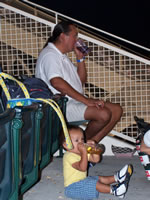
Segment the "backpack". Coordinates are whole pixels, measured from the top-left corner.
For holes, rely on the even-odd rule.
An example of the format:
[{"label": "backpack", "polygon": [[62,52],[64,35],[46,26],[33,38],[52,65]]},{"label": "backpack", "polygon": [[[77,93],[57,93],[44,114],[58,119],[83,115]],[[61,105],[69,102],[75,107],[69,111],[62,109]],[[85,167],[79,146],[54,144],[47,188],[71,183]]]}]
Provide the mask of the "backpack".
[{"label": "backpack", "polygon": [[51,99],[53,97],[53,93],[52,92],[48,87],[46,83],[42,80],[38,78],[26,78],[23,82],[27,89],[29,93],[31,98],[36,98]]},{"label": "backpack", "polygon": [[[48,99],[52,99],[53,95],[52,91],[48,88],[47,84],[42,80],[38,78],[34,78],[26,77],[22,78],[21,81],[19,81],[13,77],[9,75],[2,73],[0,73],[1,79],[2,82],[3,80],[7,88],[10,95],[11,99],[16,99],[27,98],[37,98]],[[6,108],[8,97],[6,97],[6,93],[3,88],[1,91],[1,97],[2,103],[4,108]],[[24,91],[23,87],[24,85],[27,90],[28,95],[29,93],[29,96],[26,95]],[[23,83],[23,86],[18,84],[21,83],[19,82]],[[6,78],[2,80],[2,77]]]},{"label": "backpack", "polygon": [[69,150],[73,148],[71,140],[68,131],[63,114],[57,103],[52,99],[53,95],[53,94],[45,82],[40,79],[36,78],[23,78],[22,82],[17,80],[13,76],[1,72],[0,75],[1,94],[1,97],[4,109],[7,108],[12,108],[16,106],[22,106],[31,105],[33,101],[34,102],[39,102],[37,101],[43,102],[48,104],[54,109],[61,121],[64,133],[66,140],[66,144]]}]

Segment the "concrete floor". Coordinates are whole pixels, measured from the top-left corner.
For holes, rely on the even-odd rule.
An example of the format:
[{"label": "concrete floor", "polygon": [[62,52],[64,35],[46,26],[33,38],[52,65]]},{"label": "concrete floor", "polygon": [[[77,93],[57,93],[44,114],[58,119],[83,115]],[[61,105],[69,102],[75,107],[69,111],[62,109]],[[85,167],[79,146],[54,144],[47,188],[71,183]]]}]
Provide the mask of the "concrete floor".
[{"label": "concrete floor", "polygon": [[[114,156],[104,156],[102,162],[93,167],[89,169],[89,175],[111,175],[119,169],[123,167],[126,163],[130,163],[133,164],[134,170],[134,172],[131,178],[128,190],[124,199],[125,200],[149,200],[150,198],[150,181],[147,180],[143,166],[140,163],[138,156],[134,156],[131,158],[117,158]],[[64,196],[63,178],[62,165],[62,158],[58,158],[54,157],[53,162],[48,165],[42,172],[42,176],[40,181],[28,191],[24,194],[23,199],[24,200],[70,200]],[[119,198],[112,196],[114,195],[106,194],[102,194],[102,192],[99,196],[99,199],[104,200],[112,200],[119,199]]]}]

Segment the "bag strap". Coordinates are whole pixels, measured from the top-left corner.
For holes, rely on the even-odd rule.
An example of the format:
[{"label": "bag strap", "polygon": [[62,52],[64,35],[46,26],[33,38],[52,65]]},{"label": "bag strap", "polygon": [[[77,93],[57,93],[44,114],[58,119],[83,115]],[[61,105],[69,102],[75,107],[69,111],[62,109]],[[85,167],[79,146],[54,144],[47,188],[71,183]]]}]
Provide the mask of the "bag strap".
[{"label": "bag strap", "polygon": [[64,117],[61,110],[59,106],[55,101],[51,99],[46,99],[38,98],[36,99],[44,102],[50,105],[55,111],[60,119],[60,121],[61,121],[64,133],[67,147],[68,149],[72,149],[73,147],[68,131],[65,121]]},{"label": "bag strap", "polygon": [[10,101],[11,97],[8,90],[6,85],[3,79],[3,78],[6,79],[6,78],[14,81],[17,82],[18,86],[19,85],[23,92],[25,96],[25,98],[30,98],[29,92],[28,91],[24,84],[16,79],[12,76],[8,74],[1,72],[0,75],[0,84],[2,87],[7,98],[8,101],[9,99]]},{"label": "bag strap", "polygon": [[4,81],[2,77],[0,75],[0,84],[6,96],[7,100],[10,100],[11,98],[10,94]]}]

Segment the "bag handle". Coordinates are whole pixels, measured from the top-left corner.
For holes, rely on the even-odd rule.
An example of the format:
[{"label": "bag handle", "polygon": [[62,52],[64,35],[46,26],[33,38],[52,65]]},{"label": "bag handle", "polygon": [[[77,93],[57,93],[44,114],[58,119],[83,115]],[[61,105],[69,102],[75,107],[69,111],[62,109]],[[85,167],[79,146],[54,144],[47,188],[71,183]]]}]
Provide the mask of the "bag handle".
[{"label": "bag handle", "polygon": [[55,111],[60,119],[60,121],[61,121],[64,133],[67,147],[68,149],[72,149],[73,147],[68,131],[65,121],[64,117],[60,108],[57,103],[53,100],[51,99],[46,99],[38,98],[36,99],[44,102],[50,105]]},{"label": "bag handle", "polygon": [[17,82],[18,86],[19,85],[23,92],[25,96],[25,98],[30,98],[30,96],[27,89],[26,88],[24,84],[16,79],[12,76],[8,74],[6,74],[2,72],[0,74],[0,84],[2,87],[6,96],[7,100],[10,100],[11,98],[11,97],[8,90],[6,85],[3,79],[3,78],[6,79],[6,78],[14,81]]},{"label": "bag handle", "polygon": [[0,75],[0,84],[6,96],[7,100],[10,100],[11,98],[11,97],[8,90],[6,85],[2,77]]}]

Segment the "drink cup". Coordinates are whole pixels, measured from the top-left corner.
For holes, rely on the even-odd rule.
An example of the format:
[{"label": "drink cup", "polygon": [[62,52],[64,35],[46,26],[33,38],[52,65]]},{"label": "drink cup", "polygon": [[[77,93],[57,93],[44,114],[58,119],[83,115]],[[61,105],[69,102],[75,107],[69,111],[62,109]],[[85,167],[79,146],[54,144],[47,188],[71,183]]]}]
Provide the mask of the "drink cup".
[{"label": "drink cup", "polygon": [[88,55],[90,52],[91,51],[83,41],[84,40],[79,39],[77,40],[75,45],[77,49],[83,53],[84,55]]},{"label": "drink cup", "polygon": [[93,143],[93,145],[85,143],[85,146],[87,150],[87,153],[92,154],[103,154],[105,150],[105,149],[104,145],[100,144],[96,144],[94,145]]}]

